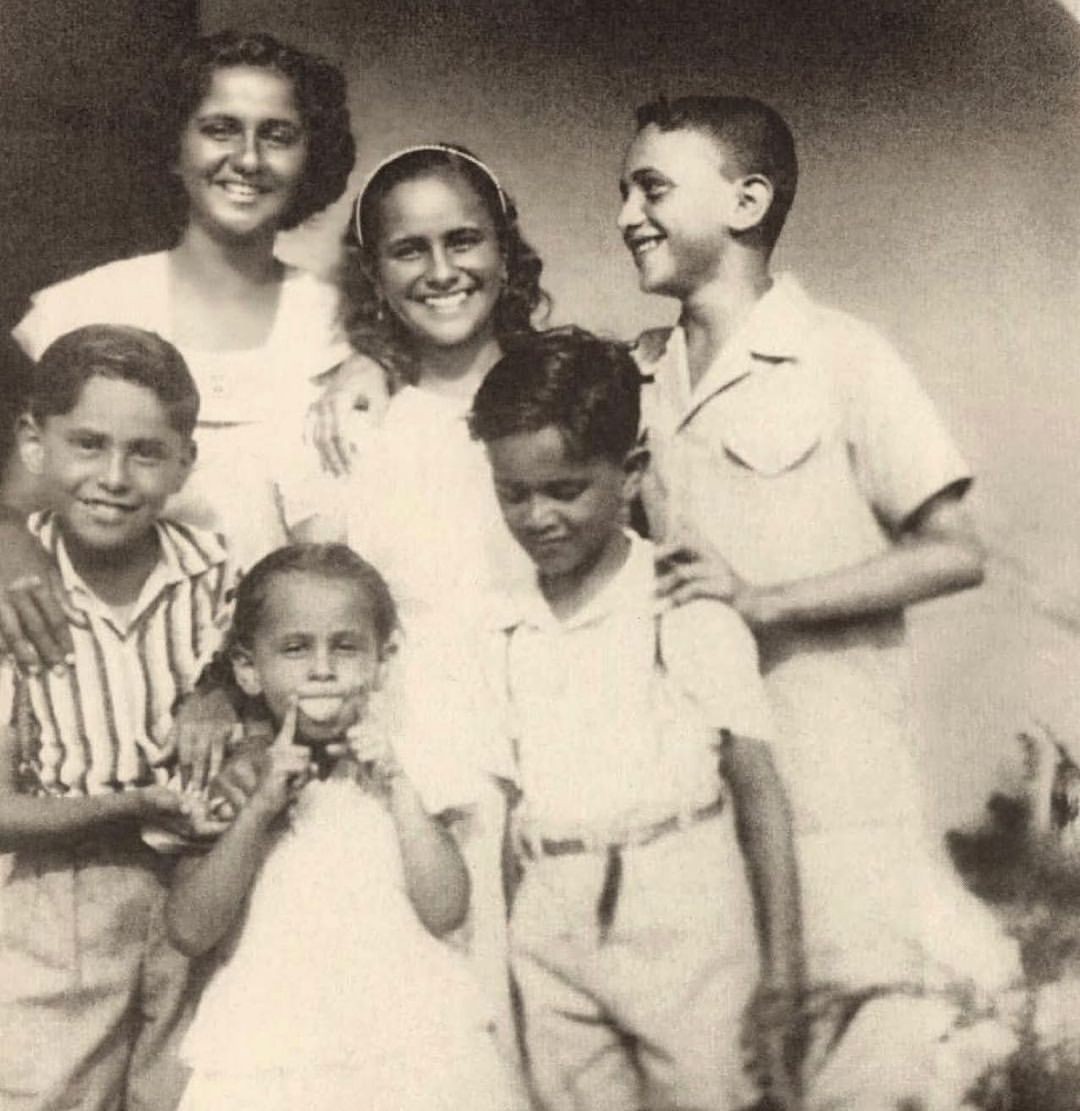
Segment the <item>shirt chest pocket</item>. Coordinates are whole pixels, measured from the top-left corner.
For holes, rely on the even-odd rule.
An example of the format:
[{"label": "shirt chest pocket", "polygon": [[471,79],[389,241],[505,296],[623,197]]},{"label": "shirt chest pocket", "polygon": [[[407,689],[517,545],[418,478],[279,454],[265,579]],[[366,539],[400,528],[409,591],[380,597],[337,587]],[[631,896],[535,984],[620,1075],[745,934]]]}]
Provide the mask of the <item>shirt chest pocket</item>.
[{"label": "shirt chest pocket", "polygon": [[833,411],[825,381],[804,366],[791,361],[758,368],[748,377],[707,403],[694,419],[692,436],[708,439],[713,455],[721,451],[728,464],[763,478],[773,479],[811,466],[835,435]]}]

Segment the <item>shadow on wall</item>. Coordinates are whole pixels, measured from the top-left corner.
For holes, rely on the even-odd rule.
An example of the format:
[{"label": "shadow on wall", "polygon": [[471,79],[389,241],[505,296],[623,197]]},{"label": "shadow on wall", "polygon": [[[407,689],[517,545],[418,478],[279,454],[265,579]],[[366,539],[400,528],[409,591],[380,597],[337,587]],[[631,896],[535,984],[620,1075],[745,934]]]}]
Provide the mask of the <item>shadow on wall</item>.
[{"label": "shadow on wall", "polygon": [[4,0],[0,31],[0,97],[4,105],[0,130],[0,323],[10,327],[21,315],[26,297],[41,286],[146,246],[155,237],[152,185],[139,156],[145,138],[138,120],[149,79],[176,40],[195,31],[198,0],[156,0],[152,5],[129,0]]}]

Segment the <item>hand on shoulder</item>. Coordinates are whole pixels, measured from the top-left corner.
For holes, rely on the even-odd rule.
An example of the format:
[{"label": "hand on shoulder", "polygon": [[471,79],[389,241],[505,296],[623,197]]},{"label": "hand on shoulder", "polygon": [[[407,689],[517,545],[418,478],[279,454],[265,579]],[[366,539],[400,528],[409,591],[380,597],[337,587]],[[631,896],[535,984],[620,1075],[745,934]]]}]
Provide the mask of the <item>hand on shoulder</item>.
[{"label": "hand on shoulder", "polygon": [[390,399],[386,370],[380,363],[366,355],[355,353],[322,379],[323,389],[321,396],[310,408],[308,416],[308,436],[318,451],[324,468],[334,476],[348,474],[362,427],[378,425],[384,415]]}]

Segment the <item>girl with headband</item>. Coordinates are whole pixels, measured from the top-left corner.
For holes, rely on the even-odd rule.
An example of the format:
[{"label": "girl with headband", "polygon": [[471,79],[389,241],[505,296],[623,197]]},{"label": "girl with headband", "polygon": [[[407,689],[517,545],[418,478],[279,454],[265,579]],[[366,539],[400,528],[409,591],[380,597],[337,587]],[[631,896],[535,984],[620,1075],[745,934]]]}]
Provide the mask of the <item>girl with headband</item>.
[{"label": "girl with headband", "polygon": [[[541,261],[519,232],[515,207],[493,172],[467,150],[444,143],[406,148],[379,165],[358,197],[346,238],[345,323],[352,346],[384,367],[391,396],[382,418],[351,448],[333,436],[335,401],[323,402],[318,420],[326,464],[349,473],[333,482],[333,512],[307,538],[341,538],[382,569],[398,602],[404,634],[399,673],[406,694],[399,701],[413,720],[404,735],[430,738],[427,745],[438,748],[451,776],[473,769],[476,803],[462,824],[462,846],[471,873],[473,893],[468,942],[477,972],[502,1014],[504,1033],[510,1030],[499,853],[506,807],[491,772],[500,772],[497,749],[481,755],[472,709],[460,703],[467,684],[453,678],[472,666],[463,647],[493,594],[531,575],[529,564],[502,522],[482,447],[470,439],[466,418],[479,385],[515,335],[533,330],[533,317],[548,301],[540,286]],[[356,377],[338,385],[337,402],[350,409]],[[309,515],[307,509],[293,509],[295,520]]]}]

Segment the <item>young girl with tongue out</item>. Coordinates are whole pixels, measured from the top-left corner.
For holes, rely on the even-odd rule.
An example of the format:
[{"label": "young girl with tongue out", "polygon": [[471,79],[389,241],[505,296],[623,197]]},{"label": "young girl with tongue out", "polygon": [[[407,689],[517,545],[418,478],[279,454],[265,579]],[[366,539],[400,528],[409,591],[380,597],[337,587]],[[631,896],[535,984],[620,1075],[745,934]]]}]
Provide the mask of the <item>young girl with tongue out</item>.
[{"label": "young girl with tongue out", "polygon": [[185,1043],[184,1055],[194,1070],[182,1103],[183,1111],[354,1111],[505,1111],[516,1106],[483,1003],[462,957],[439,940],[465,917],[470,883],[459,851],[436,816],[453,804],[451,775],[399,762],[387,732],[371,718],[371,702],[379,697],[394,648],[398,617],[389,590],[373,567],[343,545],[297,545],[277,550],[254,566],[240,586],[226,651],[241,695],[259,703],[278,731],[274,741],[259,757],[256,791],[209,853],[182,862],[166,911],[170,935],[176,947],[193,956],[215,951],[220,959]]}]

